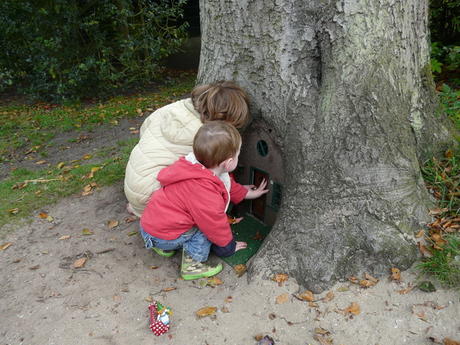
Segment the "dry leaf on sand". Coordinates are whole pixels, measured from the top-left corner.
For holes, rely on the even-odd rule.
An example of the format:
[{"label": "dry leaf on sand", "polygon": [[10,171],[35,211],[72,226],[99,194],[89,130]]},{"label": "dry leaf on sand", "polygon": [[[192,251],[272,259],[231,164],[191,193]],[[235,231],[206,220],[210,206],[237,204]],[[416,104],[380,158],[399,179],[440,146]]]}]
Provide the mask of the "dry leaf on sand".
[{"label": "dry leaf on sand", "polygon": [[348,307],[344,309],[345,314],[346,313],[350,313],[354,315],[359,315],[361,311],[359,306],[358,303],[354,302],[352,302]]},{"label": "dry leaf on sand", "polygon": [[396,281],[400,281],[401,279],[401,273],[399,269],[397,268],[391,268],[391,279]]},{"label": "dry leaf on sand", "polygon": [[311,302],[315,300],[314,295],[311,291],[307,290],[302,293],[296,296],[300,299],[303,300],[310,302]]},{"label": "dry leaf on sand", "polygon": [[239,265],[235,265],[233,268],[238,277],[240,277],[245,273],[247,269],[246,265],[242,264],[237,264]]},{"label": "dry leaf on sand", "polygon": [[195,312],[195,314],[200,318],[213,315],[216,313],[217,309],[216,307],[204,307]]},{"label": "dry leaf on sand", "polygon": [[79,258],[81,259],[77,259],[73,264],[73,267],[76,268],[80,268],[84,267],[85,264],[87,260],[87,258]]},{"label": "dry leaf on sand", "polygon": [[274,275],[273,280],[277,282],[279,286],[282,286],[283,283],[288,280],[288,274],[282,273],[278,273],[280,274],[275,274],[275,277]]},{"label": "dry leaf on sand", "polygon": [[1,245],[0,246],[0,250],[5,250],[13,244],[12,242],[7,242]]},{"label": "dry leaf on sand", "polygon": [[119,221],[117,220],[109,220],[107,223],[108,228],[111,229],[112,229],[118,226],[119,225]]},{"label": "dry leaf on sand", "polygon": [[280,295],[276,297],[276,304],[281,304],[286,303],[289,299],[289,294],[287,293]]}]

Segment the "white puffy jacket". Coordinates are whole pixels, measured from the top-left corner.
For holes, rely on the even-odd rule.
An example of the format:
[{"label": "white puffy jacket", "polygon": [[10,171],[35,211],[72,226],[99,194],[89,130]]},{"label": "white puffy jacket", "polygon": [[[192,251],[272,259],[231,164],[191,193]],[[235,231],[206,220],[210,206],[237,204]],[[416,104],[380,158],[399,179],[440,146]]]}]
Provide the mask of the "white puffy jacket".
[{"label": "white puffy jacket", "polygon": [[152,193],[160,187],[157,176],[161,169],[172,164],[181,156],[185,156],[192,151],[193,138],[202,124],[199,113],[194,108],[190,98],[173,103],[158,109],[147,117],[140,129],[140,141],[133,149],[130,155],[125,174],[124,189],[127,198],[137,216],[141,215]]}]

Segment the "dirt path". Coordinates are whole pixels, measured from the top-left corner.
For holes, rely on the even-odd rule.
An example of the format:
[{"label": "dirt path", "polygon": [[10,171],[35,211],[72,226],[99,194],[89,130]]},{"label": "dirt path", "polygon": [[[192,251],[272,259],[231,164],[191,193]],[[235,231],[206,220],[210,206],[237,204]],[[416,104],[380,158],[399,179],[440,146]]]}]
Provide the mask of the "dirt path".
[{"label": "dirt path", "polygon": [[[340,283],[331,289],[333,299],[320,300],[327,295],[315,296],[316,306],[294,298],[293,294],[302,292],[291,278],[281,286],[270,280],[247,283],[245,274],[239,278],[228,265],[219,276],[223,283],[215,287],[205,286],[206,280],[186,282],[178,278],[180,254],[168,259],[159,257],[143,248],[140,237],[136,234],[138,221],[126,223],[125,201],[120,185],[102,189],[86,197],[76,196],[65,199],[53,206],[36,212],[30,224],[10,233],[1,243],[12,242],[6,250],[0,250],[0,345],[13,345],[136,344],[219,345],[224,344],[249,345],[257,343],[253,336],[269,334],[278,345],[332,344],[325,340],[331,338],[334,344],[355,345],[433,344],[429,337],[439,342],[447,336],[460,342],[460,294],[454,290],[426,293],[415,289],[406,294],[397,293],[416,279],[412,271],[402,272],[402,283],[391,282],[385,277],[374,287],[363,289],[349,282]],[[172,307],[171,331],[157,338],[148,328],[148,304],[152,298]],[[215,315],[198,319],[194,313],[204,306],[218,307]],[[319,341],[314,339],[315,330],[318,326],[330,332]],[[77,269],[72,265],[79,258],[87,258],[84,267]],[[42,219],[37,216],[40,211],[48,213],[53,219]],[[111,230],[107,225],[112,219],[120,224]],[[360,309],[349,308],[355,301]]]}]

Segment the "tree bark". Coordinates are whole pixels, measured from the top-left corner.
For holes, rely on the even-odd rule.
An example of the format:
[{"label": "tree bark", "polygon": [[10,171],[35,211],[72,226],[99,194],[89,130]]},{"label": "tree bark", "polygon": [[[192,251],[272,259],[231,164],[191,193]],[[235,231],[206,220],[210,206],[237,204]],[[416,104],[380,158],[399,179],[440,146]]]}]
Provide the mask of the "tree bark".
[{"label": "tree bark", "polygon": [[316,292],[323,290],[338,280],[365,272],[381,276],[392,267],[407,268],[417,257],[413,234],[425,222],[429,220],[427,211],[432,203],[421,176],[419,162],[452,142],[447,123],[441,119],[430,71],[427,8],[426,0],[382,0],[296,1],[292,0],[250,1],[200,0],[202,47],[198,79],[200,83],[223,79],[235,80],[250,93],[252,116],[262,119],[272,127],[274,138],[283,151],[286,180],[282,204],[277,221],[262,247],[249,265],[249,277],[260,276],[267,277],[276,272],[287,272],[302,285]]}]

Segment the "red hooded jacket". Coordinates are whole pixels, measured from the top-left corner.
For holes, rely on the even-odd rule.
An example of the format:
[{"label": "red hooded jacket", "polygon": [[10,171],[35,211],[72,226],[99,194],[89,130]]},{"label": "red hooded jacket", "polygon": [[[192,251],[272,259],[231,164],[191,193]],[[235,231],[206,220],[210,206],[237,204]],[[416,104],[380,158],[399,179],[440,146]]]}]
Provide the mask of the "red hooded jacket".
[{"label": "red hooded jacket", "polygon": [[[222,247],[227,245],[234,239],[225,213],[228,201],[228,193],[223,182],[210,170],[199,164],[194,164],[181,157],[178,161],[160,171],[157,178],[162,187],[153,193],[141,217],[140,223],[144,231],[155,237],[166,240],[171,240],[175,239],[195,226],[199,228],[206,236],[210,242]],[[230,200],[234,203],[240,203],[248,193],[247,189],[230,178],[231,183],[230,192]]]}]

